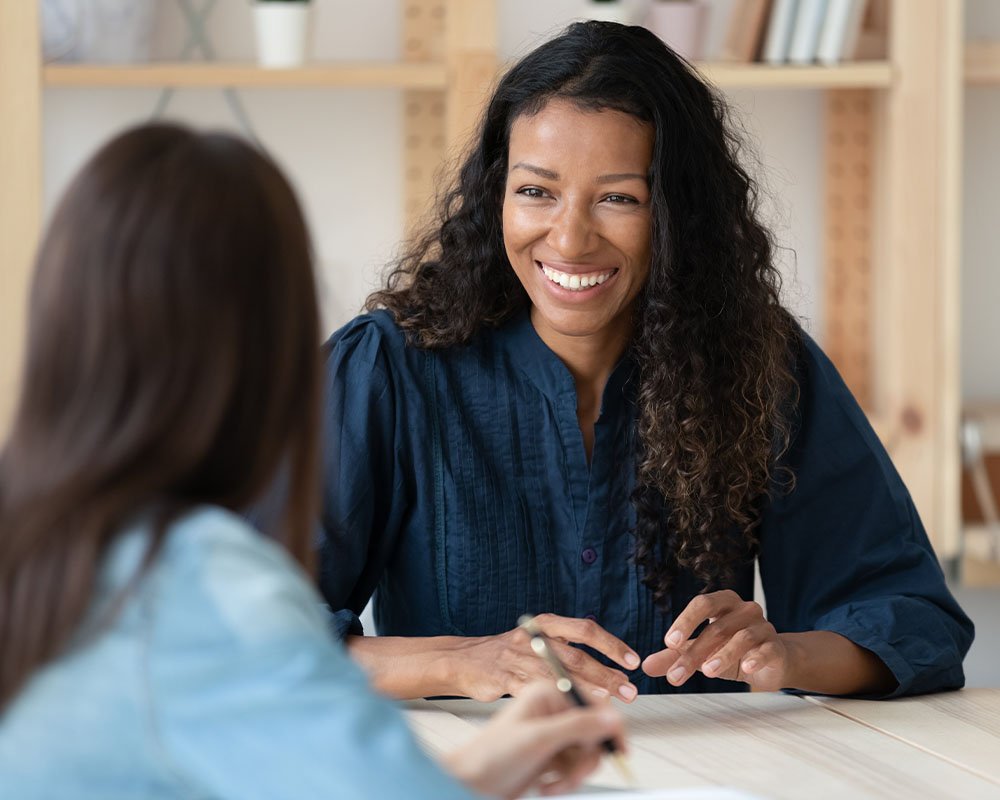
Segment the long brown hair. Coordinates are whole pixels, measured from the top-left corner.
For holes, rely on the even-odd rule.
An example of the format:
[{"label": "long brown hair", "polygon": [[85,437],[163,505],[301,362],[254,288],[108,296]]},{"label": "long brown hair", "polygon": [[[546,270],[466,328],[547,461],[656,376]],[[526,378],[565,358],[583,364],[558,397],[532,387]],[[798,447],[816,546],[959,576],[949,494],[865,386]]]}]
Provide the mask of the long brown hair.
[{"label": "long brown hair", "polygon": [[737,567],[755,554],[760,510],[769,496],[790,490],[795,480],[780,463],[789,443],[797,388],[794,370],[801,343],[800,329],[780,301],[781,278],[773,260],[772,237],[758,219],[758,186],[740,164],[747,150],[730,121],[724,99],[700,78],[696,71],[647,29],[602,22],[580,22],[525,56],[502,77],[484,112],[479,131],[451,189],[441,198],[437,222],[400,257],[382,290],[370,295],[368,308],[386,307],[414,345],[439,349],[468,342],[483,326],[499,326],[530,303],[506,257],[501,219],[511,125],[518,117],[536,114],[550,99],[562,97],[590,110],[615,109],[650,123],[656,133],[651,171],[653,248],[650,276],[637,304],[631,352],[639,367],[635,558],[657,602],[667,603],[678,568],[686,568],[708,587],[727,585]]},{"label": "long brown hair", "polygon": [[58,654],[75,633],[86,611],[102,556],[123,525],[140,511],[155,515],[149,563],[170,521],[197,504],[215,504],[238,511],[254,500],[282,466],[290,485],[282,532],[285,545],[308,570],[312,568],[310,533],[315,518],[319,392],[318,316],[308,234],[293,190],[268,158],[237,138],[223,134],[201,134],[171,125],[149,125],[126,132],[105,145],[82,169],[59,204],[39,250],[31,292],[28,339],[21,393],[12,431],[0,459],[0,707],[10,700],[33,670]]}]

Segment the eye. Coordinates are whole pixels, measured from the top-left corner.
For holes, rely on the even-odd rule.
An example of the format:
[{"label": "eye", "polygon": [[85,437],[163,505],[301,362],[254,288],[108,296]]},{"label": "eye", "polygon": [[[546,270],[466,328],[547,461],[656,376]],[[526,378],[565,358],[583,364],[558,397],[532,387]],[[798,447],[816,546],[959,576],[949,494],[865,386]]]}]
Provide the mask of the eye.
[{"label": "eye", "polygon": [[634,204],[638,202],[634,197],[622,194],[611,194],[604,197],[605,200],[615,204]]},{"label": "eye", "polygon": [[533,199],[537,199],[545,197],[545,192],[538,187],[528,186],[516,190],[516,193]]}]

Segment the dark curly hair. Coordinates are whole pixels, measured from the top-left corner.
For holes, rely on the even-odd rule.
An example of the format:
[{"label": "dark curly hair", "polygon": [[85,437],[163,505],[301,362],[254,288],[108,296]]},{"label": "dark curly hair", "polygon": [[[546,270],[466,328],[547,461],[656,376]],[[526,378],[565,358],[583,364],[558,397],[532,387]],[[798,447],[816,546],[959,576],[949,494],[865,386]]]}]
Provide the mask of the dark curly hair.
[{"label": "dark curly hair", "polygon": [[501,222],[511,125],[519,116],[536,114],[552,98],[567,99],[586,109],[623,111],[651,124],[656,134],[650,177],[652,200],[652,261],[648,282],[636,302],[631,350],[638,367],[637,487],[632,498],[637,510],[634,557],[657,603],[666,604],[678,567],[688,569],[708,588],[723,586],[757,550],[756,530],[763,501],[793,480],[779,466],[788,444],[797,387],[793,368],[802,333],[780,302],[780,277],[772,261],[772,237],[757,219],[758,188],[737,160],[743,144],[729,126],[725,102],[691,67],[645,28],[581,21],[519,60],[498,83],[454,186],[441,200],[438,222],[404,252],[389,275],[385,288],[368,297],[367,308],[387,307],[414,346],[440,349],[469,341],[482,326],[499,326],[530,303],[506,257]]}]

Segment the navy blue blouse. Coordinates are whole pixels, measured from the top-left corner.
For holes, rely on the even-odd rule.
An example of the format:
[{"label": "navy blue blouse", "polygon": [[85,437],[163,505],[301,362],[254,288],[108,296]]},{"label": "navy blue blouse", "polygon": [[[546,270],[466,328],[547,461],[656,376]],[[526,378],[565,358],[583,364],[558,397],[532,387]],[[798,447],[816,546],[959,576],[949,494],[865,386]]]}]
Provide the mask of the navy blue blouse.
[{"label": "navy blue blouse", "polygon": [[[320,588],[345,631],[361,632],[357,616],[374,593],[376,628],[382,635],[490,635],[512,629],[521,613],[548,613],[594,619],[644,657],[659,650],[672,619],[702,587],[690,574],[679,574],[669,608],[657,608],[630,559],[635,513],[629,498],[634,485],[635,373],[627,357],[618,365],[606,386],[589,465],[576,415],[576,386],[567,368],[538,337],[526,312],[499,329],[484,329],[469,345],[436,352],[409,346],[387,312],[378,312],[352,320],[327,342],[323,509]],[[808,338],[800,369],[800,420],[787,462],[797,475],[795,490],[772,501],[764,512],[759,560],[769,619],[779,632],[821,629],[837,632],[881,657],[899,682],[894,694],[925,692],[963,686],[962,658],[972,642],[973,626],[951,596],[910,497],[866,419],[828,359]],[[696,674],[680,690],[637,670],[629,676],[641,692],[740,691],[746,686]],[[733,587],[745,600],[753,597],[753,567],[740,569]]]}]

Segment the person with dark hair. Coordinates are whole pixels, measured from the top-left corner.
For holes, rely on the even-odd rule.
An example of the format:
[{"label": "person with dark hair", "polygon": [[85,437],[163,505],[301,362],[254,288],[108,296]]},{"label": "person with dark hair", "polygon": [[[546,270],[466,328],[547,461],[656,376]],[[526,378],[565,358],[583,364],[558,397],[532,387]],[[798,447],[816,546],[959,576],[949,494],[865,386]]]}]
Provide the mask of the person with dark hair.
[{"label": "person with dark hair", "polygon": [[[578,679],[593,692],[630,701],[640,692],[778,690],[885,697],[959,687],[974,629],[949,592],[908,493],[867,421],[828,359],[782,305],[771,235],[759,220],[757,187],[740,162],[741,144],[719,95],[652,33],[637,27],[587,21],[575,24],[521,59],[500,79],[436,224],[405,253],[362,315],[333,335],[326,348],[325,458],[320,585],[352,653],[383,691],[399,697],[458,694],[485,700],[515,693],[543,671],[514,622],[522,612],[538,613]],[[365,636],[357,616],[373,594],[377,636]],[[754,601],[754,559],[758,558],[768,612]]]},{"label": "person with dark hair", "polygon": [[[444,761],[450,776],[422,753],[395,707],[375,695],[329,630],[321,599],[307,578],[314,561],[320,373],[318,315],[307,231],[293,190],[269,159],[233,136],[153,124],[124,133],[102,148],[75,178],[52,219],[38,257],[32,290],[26,368],[14,426],[0,458],[0,784],[4,798],[88,798],[471,797],[471,790],[509,798],[537,785],[553,791],[574,787],[597,763],[603,740],[613,735],[623,747],[620,717],[608,707],[571,708],[553,685],[537,685]],[[279,546],[253,530],[234,512],[256,501],[281,464],[288,486]]]}]

